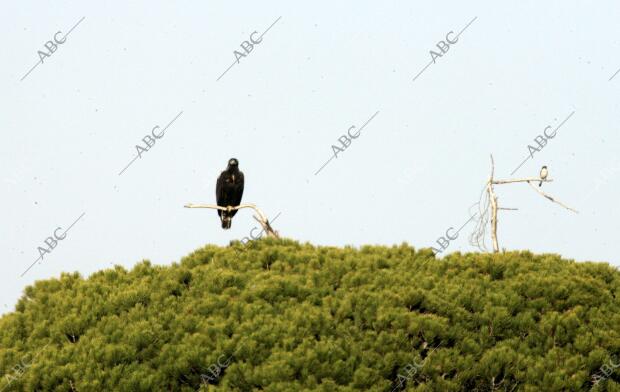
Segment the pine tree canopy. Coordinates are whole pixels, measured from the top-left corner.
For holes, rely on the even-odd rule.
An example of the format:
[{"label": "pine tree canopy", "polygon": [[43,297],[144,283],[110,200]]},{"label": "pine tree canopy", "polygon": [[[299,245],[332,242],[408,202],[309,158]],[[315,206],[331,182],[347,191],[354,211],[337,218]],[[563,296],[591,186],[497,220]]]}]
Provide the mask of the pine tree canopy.
[{"label": "pine tree canopy", "polygon": [[86,279],[77,273],[64,273],[57,279],[42,280],[26,288],[14,311],[0,318],[0,391],[284,391],[555,391],[620,390],[620,273],[607,263],[575,262],[553,254],[535,255],[529,252],[510,252],[495,254],[451,254],[440,260],[428,249],[417,250],[409,246],[320,247],[288,240],[261,239],[245,245],[234,241],[227,247],[208,245],[168,266],[157,266],[143,260],[129,271],[120,266],[97,272]]}]

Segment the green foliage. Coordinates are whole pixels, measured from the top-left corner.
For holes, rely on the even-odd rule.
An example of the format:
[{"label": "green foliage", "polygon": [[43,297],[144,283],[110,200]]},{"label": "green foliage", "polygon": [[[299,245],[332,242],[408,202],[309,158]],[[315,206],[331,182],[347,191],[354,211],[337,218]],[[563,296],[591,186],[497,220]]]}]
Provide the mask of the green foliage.
[{"label": "green foliage", "polygon": [[75,272],[28,286],[13,312],[0,318],[0,389],[7,391],[286,391],[569,391],[595,390],[620,391],[620,370],[608,364],[611,358],[620,358],[620,272],[606,264],[569,262],[557,256],[515,252],[496,254],[453,254],[439,261],[429,249],[416,250],[408,246],[351,248],[317,247],[288,240],[262,239],[245,246],[235,241],[228,247],[207,246],[168,267],[153,266],[145,260],[129,271],[121,267],[100,271],[85,279]]}]

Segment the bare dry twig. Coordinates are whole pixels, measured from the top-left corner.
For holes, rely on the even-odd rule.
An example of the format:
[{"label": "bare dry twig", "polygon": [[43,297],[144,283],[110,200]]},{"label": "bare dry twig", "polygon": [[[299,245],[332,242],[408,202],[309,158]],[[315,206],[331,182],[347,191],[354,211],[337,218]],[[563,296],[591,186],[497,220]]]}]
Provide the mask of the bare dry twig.
[{"label": "bare dry twig", "polygon": [[556,203],[565,208],[576,213],[578,213],[578,211],[562,203],[556,199],[549,195],[536,188],[534,185],[532,185],[531,181],[528,181],[528,183],[533,189],[544,197],[548,199],[552,202]]}]

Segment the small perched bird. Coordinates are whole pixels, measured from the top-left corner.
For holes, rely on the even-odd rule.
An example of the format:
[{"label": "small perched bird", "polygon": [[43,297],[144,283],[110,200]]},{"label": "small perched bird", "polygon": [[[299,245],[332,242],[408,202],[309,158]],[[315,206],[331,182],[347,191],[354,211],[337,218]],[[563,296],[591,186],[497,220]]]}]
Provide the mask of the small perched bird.
[{"label": "small perched bird", "polygon": [[[547,166],[543,166],[541,169],[540,174],[540,178],[541,180],[545,180],[546,179],[548,175],[548,171]],[[539,186],[540,187],[542,186],[543,182],[544,181],[540,181]]]},{"label": "small perched bird", "polygon": [[[223,207],[235,207],[239,205],[241,201],[244,188],[244,176],[238,167],[238,160],[232,157],[228,162],[227,169],[221,173],[217,180],[216,187],[216,195],[217,205]],[[224,229],[230,229],[233,216],[237,213],[237,210],[217,210],[218,214],[221,220],[223,230]]]}]

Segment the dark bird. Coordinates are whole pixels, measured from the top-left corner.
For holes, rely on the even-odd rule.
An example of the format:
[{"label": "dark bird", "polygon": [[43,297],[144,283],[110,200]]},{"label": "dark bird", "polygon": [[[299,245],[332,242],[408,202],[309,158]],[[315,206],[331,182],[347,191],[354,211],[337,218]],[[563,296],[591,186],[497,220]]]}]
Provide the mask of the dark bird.
[{"label": "dark bird", "polygon": [[[548,175],[548,171],[547,166],[543,166],[541,169],[540,174],[540,178],[541,180],[545,180],[546,179]],[[542,186],[543,182],[544,181],[540,181],[539,186],[540,187]]]},{"label": "dark bird", "polygon": [[[232,157],[228,162],[227,169],[221,173],[217,180],[216,187],[216,197],[217,205],[223,207],[235,207],[239,205],[241,201],[244,188],[244,176],[238,167],[238,160]],[[223,229],[230,229],[233,216],[237,213],[237,210],[217,210],[218,214],[221,220]]]}]

